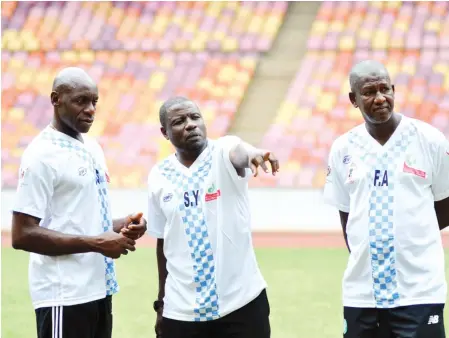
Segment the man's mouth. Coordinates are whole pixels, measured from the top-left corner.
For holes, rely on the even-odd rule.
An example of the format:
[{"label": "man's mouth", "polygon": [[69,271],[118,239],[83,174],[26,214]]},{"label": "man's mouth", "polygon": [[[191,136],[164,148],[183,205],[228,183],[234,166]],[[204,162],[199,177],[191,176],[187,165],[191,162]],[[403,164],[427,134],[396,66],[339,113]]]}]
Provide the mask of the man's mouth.
[{"label": "man's mouth", "polygon": [[200,135],[198,134],[191,134],[187,136],[186,140],[189,140],[196,137],[200,137]]},{"label": "man's mouth", "polygon": [[386,107],[380,107],[375,109],[374,112],[380,112],[388,110],[388,109],[387,105]]}]

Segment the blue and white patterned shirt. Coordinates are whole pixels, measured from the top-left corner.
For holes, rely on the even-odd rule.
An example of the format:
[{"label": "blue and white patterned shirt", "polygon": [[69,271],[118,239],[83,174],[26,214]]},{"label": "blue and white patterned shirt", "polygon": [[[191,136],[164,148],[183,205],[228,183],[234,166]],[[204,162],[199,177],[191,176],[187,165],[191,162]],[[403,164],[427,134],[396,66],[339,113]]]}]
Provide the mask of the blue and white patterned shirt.
[{"label": "blue and white patterned shirt", "polygon": [[148,180],[149,190],[148,231],[151,236],[164,239],[164,252],[167,259],[168,275],[165,288],[164,309],[164,316],[171,319],[187,321],[207,321],[219,318],[245,305],[257,297],[266,285],[258,267],[252,245],[250,226],[250,214],[247,190],[247,183],[250,173],[244,178],[238,176],[229,159],[229,151],[240,139],[229,136],[214,141],[210,140],[207,147],[190,168],[184,166],[172,155],[151,169]]},{"label": "blue and white patterned shirt", "polygon": [[[96,141],[83,134],[84,144],[47,126],[29,145],[22,156],[17,191],[13,210],[34,216],[41,219],[40,226],[63,233],[84,236],[96,236],[112,228],[112,223],[106,181],[106,169],[103,151]],[[31,253],[29,272],[31,297],[35,308],[54,306],[67,306],[84,303],[103,298],[117,291],[113,263],[100,254],[91,252],[87,253],[52,257]]]},{"label": "blue and white patterned shirt", "polygon": [[328,172],[324,192],[325,200],[342,211],[349,213],[347,228],[348,241],[351,251],[343,282],[343,302],[345,306],[386,308],[427,303],[444,303],[446,299],[446,286],[443,247],[433,202],[449,197],[449,144],[444,135],[435,128],[421,121],[409,118],[401,115],[402,120],[394,133],[385,145],[381,145],[369,135],[364,124],[357,127],[335,140],[330,153]]}]

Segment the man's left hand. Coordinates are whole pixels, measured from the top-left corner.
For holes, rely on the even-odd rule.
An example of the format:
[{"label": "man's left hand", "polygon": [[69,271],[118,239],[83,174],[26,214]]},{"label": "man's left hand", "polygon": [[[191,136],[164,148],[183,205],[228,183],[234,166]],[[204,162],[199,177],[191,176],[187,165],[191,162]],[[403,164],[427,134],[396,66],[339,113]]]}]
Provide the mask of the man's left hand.
[{"label": "man's left hand", "polygon": [[279,170],[279,162],[273,152],[266,150],[259,149],[255,149],[248,154],[248,159],[249,163],[248,164],[255,178],[258,174],[258,168],[261,167],[265,173],[269,172],[266,162],[270,162],[272,175],[275,175]]},{"label": "man's left hand", "polygon": [[143,216],[142,218],[143,214],[142,212],[132,215],[129,216],[125,218],[125,224],[121,230],[121,233],[125,236],[132,239],[136,240],[143,236],[147,229],[147,222]]}]

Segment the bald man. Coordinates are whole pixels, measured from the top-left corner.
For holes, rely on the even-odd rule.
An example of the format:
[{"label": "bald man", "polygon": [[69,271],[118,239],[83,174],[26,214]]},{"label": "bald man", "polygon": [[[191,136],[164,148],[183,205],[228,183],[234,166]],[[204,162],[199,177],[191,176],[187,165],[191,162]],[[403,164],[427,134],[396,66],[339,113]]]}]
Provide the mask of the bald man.
[{"label": "bald man", "polygon": [[331,147],[324,196],[327,202],[338,208],[344,235],[350,256],[343,280],[344,338],[396,338],[441,338],[445,337],[443,315],[446,293],[444,255],[440,231],[449,224],[449,143],[441,132],[427,123],[407,117],[394,111],[394,87],[391,83],[388,72],[382,64],[370,60],[354,65],[350,75],[351,90],[349,97],[352,105],[360,110],[365,122],[338,138]]},{"label": "bald man", "polygon": [[22,157],[17,192],[13,208],[12,227],[12,244],[14,248],[30,252],[29,273],[30,292],[36,315],[38,338],[110,338],[112,331],[112,295],[118,291],[113,259],[135,250],[135,242],[146,230],[146,223],[141,213],[112,221],[107,186],[109,179],[103,151],[96,141],[86,135],[94,121],[98,96],[96,84],[81,68],[65,68],[55,78],[50,98],[54,109],[53,121],[29,144]]}]

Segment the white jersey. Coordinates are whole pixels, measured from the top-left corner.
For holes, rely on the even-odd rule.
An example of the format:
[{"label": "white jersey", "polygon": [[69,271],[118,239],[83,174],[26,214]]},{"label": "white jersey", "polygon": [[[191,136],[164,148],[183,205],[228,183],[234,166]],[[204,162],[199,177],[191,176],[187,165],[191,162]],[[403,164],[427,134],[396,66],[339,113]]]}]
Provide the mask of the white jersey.
[{"label": "white jersey", "polygon": [[174,320],[191,321],[202,321],[213,320],[226,315],[244,306],[257,297],[266,286],[257,263],[252,243],[250,209],[248,197],[248,180],[251,176],[248,168],[244,178],[239,177],[229,158],[229,152],[240,140],[233,136],[226,136],[215,141],[209,140],[206,148],[189,169],[184,166],[172,155],[154,167],[150,172],[148,181],[149,189],[148,232],[154,237],[164,239],[164,251],[167,261],[168,276],[166,281],[163,316]]},{"label": "white jersey", "polygon": [[369,135],[364,124],[357,127],[340,137],[334,142],[330,154],[327,181],[325,185],[324,196],[326,201],[349,215],[347,226],[348,242],[351,252],[343,280],[343,306],[384,308],[429,303],[446,303],[446,287],[443,246],[433,202],[449,198],[449,145],[444,135],[432,126],[420,121],[402,116],[399,126],[385,145],[381,145]]},{"label": "white jersey", "polygon": [[[96,236],[112,228],[112,224],[107,187],[108,176],[103,151],[97,142],[84,136],[84,144],[47,126],[29,145],[22,156],[18,186],[13,211],[24,213],[41,219],[39,226],[66,234],[85,236]],[[113,261],[98,253],[83,253],[70,255],[48,256],[30,253],[29,270],[29,284],[31,297],[35,308],[56,306],[66,306],[84,303],[103,298],[118,291]]]}]

